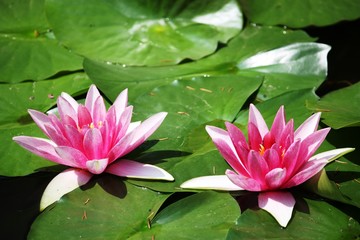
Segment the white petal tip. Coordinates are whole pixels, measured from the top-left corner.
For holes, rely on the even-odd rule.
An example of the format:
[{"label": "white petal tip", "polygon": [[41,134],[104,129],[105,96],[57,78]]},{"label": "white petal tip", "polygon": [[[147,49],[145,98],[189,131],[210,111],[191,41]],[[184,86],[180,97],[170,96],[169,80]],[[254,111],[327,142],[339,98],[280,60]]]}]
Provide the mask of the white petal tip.
[{"label": "white petal tip", "polygon": [[280,192],[261,192],[258,197],[258,204],[261,209],[265,210],[271,214],[277,221],[282,227],[286,227],[290,221],[295,203],[295,200],[293,196],[290,192],[282,192],[278,191]]},{"label": "white petal tip", "polygon": [[163,169],[159,167],[150,164],[146,164],[134,161],[122,159],[122,160],[116,162],[110,165],[105,171],[112,174],[119,176],[130,178],[142,179],[157,180],[174,181],[174,177],[169,173]]},{"label": "white petal tip", "polygon": [[91,178],[92,174],[83,170],[77,169],[68,169],[58,174],[54,179],[52,179],[46,188],[42,196],[40,203],[40,211],[43,211],[47,207],[57,201],[63,196],[81,186],[86,184]]},{"label": "white petal tip", "polygon": [[243,190],[243,189],[231,182],[227,176],[225,175],[214,175],[212,176],[204,176],[191,179],[181,184],[180,187],[184,189],[190,189],[209,190],[232,191],[236,191]]}]

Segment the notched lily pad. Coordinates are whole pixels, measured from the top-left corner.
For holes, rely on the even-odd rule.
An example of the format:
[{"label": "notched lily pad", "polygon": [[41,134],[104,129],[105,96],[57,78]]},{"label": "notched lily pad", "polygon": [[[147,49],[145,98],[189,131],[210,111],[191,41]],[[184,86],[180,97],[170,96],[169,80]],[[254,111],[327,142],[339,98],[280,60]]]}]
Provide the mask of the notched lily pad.
[{"label": "notched lily pad", "polygon": [[203,0],[190,1],[186,0],[167,1],[161,0],[136,1],[117,0],[105,1],[97,0],[74,2],[70,0],[63,1],[49,0],[47,4],[47,16],[57,38],[69,48],[86,57],[95,60],[121,63],[129,65],[164,65],[175,64],[186,58],[193,59],[199,59],[214,52],[219,42],[225,43],[242,29],[243,22],[240,8],[235,0],[221,0],[217,1]]}]

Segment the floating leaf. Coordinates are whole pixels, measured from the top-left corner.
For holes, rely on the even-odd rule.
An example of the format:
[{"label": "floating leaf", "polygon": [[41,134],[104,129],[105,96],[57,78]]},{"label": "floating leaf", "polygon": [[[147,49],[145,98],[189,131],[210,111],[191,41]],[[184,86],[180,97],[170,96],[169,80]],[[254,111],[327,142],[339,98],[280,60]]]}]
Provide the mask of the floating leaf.
[{"label": "floating leaf", "polygon": [[129,237],[147,229],[150,221],[156,213],[161,205],[169,195],[167,194],[162,194],[143,188],[137,187],[122,181],[119,177],[105,175],[96,179],[97,184],[92,187],[90,183],[88,188],[83,190],[77,189],[61,198],[58,202],[48,208],[40,214],[31,227],[28,237],[28,239],[66,239],[79,238],[102,239],[128,239]]},{"label": "floating leaf", "polygon": [[344,0],[340,2],[336,0],[330,0],[326,1],[320,0],[295,0],[291,1],[281,0],[256,0],[250,1],[244,0],[240,0],[240,3],[247,17],[254,23],[268,25],[283,25],[296,28],[300,28],[312,25],[321,26],[330,25],[343,20],[354,20],[360,17],[360,1]]},{"label": "floating leaf", "polygon": [[0,82],[16,83],[26,80],[42,80],[62,71],[70,71],[77,70],[82,68],[82,58],[72,53],[60,45],[55,38],[46,20],[44,9],[44,0],[26,1],[14,0],[6,0],[0,2],[0,73]]},{"label": "floating leaf", "polygon": [[239,207],[236,201],[227,193],[217,193],[209,191],[195,194],[180,200],[163,209],[152,221],[151,229],[148,229],[135,235],[131,239],[147,239],[152,237],[154,239],[225,239],[229,228],[233,226],[240,213]]},{"label": "floating leaf", "polygon": [[71,49],[82,55],[95,60],[113,62],[131,65],[164,65],[175,64],[186,58],[199,59],[216,51],[218,41],[225,43],[242,29],[242,15],[236,1],[232,0],[207,1],[199,0],[194,1],[178,0],[169,2],[162,0],[136,1],[114,0],[104,2],[99,0],[85,0],[81,2],[47,0],[47,15],[56,36],[64,44]]},{"label": "floating leaf", "polygon": [[[110,99],[114,99],[123,88],[132,88],[139,95],[150,92],[152,88],[168,84],[173,81],[185,78],[204,76],[228,75],[255,76],[265,78],[264,84],[261,88],[258,97],[263,100],[271,98],[286,92],[298,89],[311,88],[316,88],[324,81],[327,70],[326,57],[329,47],[323,44],[311,43],[304,43],[290,44],[296,41],[312,40],[301,31],[291,31],[287,34],[283,34],[279,28],[264,28],[248,27],[229,43],[229,46],[223,48],[215,54],[207,58],[194,62],[173,66],[151,67],[131,67],[101,63],[86,59],[84,63],[85,70],[98,86]],[[254,68],[254,64],[250,65],[254,58],[258,59],[258,65]],[[265,63],[263,58],[271,56]],[[281,57],[276,57],[279,53]]]},{"label": "floating leaf", "polygon": [[360,126],[360,82],[353,85],[342,89],[340,89],[329,93],[319,100],[319,102],[314,106],[309,106],[315,110],[323,112],[322,115],[322,121],[329,126],[336,129],[343,128],[343,127]]}]

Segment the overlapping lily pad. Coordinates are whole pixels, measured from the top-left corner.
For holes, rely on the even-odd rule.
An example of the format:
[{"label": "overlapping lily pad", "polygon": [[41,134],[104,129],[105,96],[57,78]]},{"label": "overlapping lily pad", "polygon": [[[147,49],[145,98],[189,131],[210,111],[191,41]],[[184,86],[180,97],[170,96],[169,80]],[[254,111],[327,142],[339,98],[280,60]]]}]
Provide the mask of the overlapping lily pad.
[{"label": "overlapping lily pad", "polygon": [[27,80],[42,80],[62,71],[70,71],[77,70],[82,68],[82,58],[72,53],[58,43],[46,19],[44,9],[44,0],[26,1],[14,0],[5,0],[0,3],[0,73],[0,82],[15,83]]},{"label": "overlapping lily pad", "polygon": [[175,64],[184,59],[199,59],[214,52],[219,42],[225,43],[242,29],[242,15],[236,0],[205,1],[201,0],[191,1],[183,0],[169,1],[159,0],[139,1],[113,0],[104,2],[99,0],[86,0],[79,2],[49,0],[47,4],[47,14],[48,18],[57,38],[68,47],[78,53],[89,58],[101,61],[106,61],[131,65],[164,65]]},{"label": "overlapping lily pad", "polygon": [[327,70],[326,55],[330,48],[325,45],[308,42],[293,44],[296,41],[310,41],[311,39],[301,31],[296,31],[283,34],[281,29],[277,28],[266,28],[248,27],[229,43],[229,46],[223,48],[215,54],[207,58],[195,62],[173,66],[153,67],[131,67],[101,63],[86,59],[84,63],[84,67],[89,75],[99,87],[110,99],[114,99],[121,90],[127,87],[134,89],[138,95],[150,92],[153,88],[170,83],[175,80],[200,76],[233,75],[241,75],[263,77],[265,81],[258,94],[259,99],[265,100],[289,91],[308,88],[317,87],[324,81]]},{"label": "overlapping lily pad", "polygon": [[353,20],[360,17],[360,1],[344,0],[339,5],[337,0],[330,0],[326,1],[320,0],[295,0],[291,1],[281,0],[256,0],[252,1],[240,0],[241,5],[247,17],[253,22],[266,25],[284,25],[290,27],[297,28],[309,26],[311,25],[322,26],[330,25],[343,20]]}]

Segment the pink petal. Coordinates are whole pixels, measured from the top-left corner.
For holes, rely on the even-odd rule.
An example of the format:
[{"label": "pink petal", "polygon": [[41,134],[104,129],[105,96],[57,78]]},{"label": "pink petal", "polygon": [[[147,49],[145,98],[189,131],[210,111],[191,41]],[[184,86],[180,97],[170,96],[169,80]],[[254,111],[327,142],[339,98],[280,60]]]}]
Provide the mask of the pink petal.
[{"label": "pink petal", "polygon": [[225,174],[234,184],[245,190],[252,191],[261,191],[262,189],[262,187],[260,183],[253,179],[248,177],[243,176],[234,172],[230,170],[226,170]]},{"label": "pink petal", "polygon": [[86,171],[78,169],[72,169],[68,169],[60,173],[54,178],[52,180],[48,185],[45,190],[42,196],[40,203],[40,211],[42,211],[48,206],[57,201],[64,195],[87,183],[91,178],[92,174]]},{"label": "pink petal", "polygon": [[63,161],[70,162],[74,168],[75,167],[85,169],[86,169],[86,161],[88,160],[86,156],[80,151],[74,148],[65,146],[60,146],[55,148],[56,153],[61,157]]},{"label": "pink petal", "polygon": [[100,159],[90,160],[86,162],[86,166],[89,172],[93,173],[94,174],[99,174],[103,172],[105,172],[104,171],[108,165],[108,158],[103,158],[105,159]]},{"label": "pink petal", "polygon": [[[135,129],[134,127],[136,126],[132,125],[131,128],[132,128],[129,132],[129,128],[131,124],[132,113],[133,111],[133,106],[128,106],[130,107],[126,107],[121,115],[119,120],[117,124],[117,133],[116,135],[115,142],[121,141],[119,140],[122,138],[131,131]],[[139,123],[136,127],[140,125]]]},{"label": "pink petal", "polygon": [[210,126],[206,126],[206,130],[212,139],[212,140],[218,149],[221,154],[232,168],[239,173],[245,176],[250,176],[242,161],[240,160],[238,156],[235,148],[229,136],[228,132],[222,129],[216,127]]},{"label": "pink petal", "polygon": [[304,159],[302,160],[307,161],[315,152],[322,143],[330,130],[330,128],[326,128],[319,130],[311,134],[302,141],[300,149],[299,158],[300,159]]},{"label": "pink petal", "polygon": [[270,148],[271,149],[267,149],[264,154],[263,157],[265,160],[268,166],[269,170],[276,168],[277,168],[282,165],[281,160],[282,160],[277,151],[276,149]]},{"label": "pink petal", "polygon": [[46,130],[44,125],[47,124],[51,124],[51,121],[47,115],[41,112],[34,110],[29,109],[28,112],[34,121],[45,134],[48,135],[47,131]]},{"label": "pink petal", "polygon": [[78,121],[78,125],[81,129],[83,126],[87,126],[89,127],[92,122],[93,124],[93,120],[89,111],[85,106],[81,105],[79,105],[78,110],[78,117],[77,115]]},{"label": "pink petal", "polygon": [[283,184],[285,179],[286,179],[286,169],[278,168],[276,168],[272,170],[265,175],[265,179],[266,183],[270,190],[271,189],[278,189]]},{"label": "pink petal", "polygon": [[103,139],[100,130],[96,128],[91,128],[85,133],[83,141],[83,146],[85,153],[85,154],[89,160],[96,159],[101,159],[105,157],[105,153],[103,151]]},{"label": "pink petal", "polygon": [[125,135],[129,134],[131,132],[139,126],[140,126],[141,122],[142,121],[137,121],[135,122],[131,122],[128,127],[126,132]]},{"label": "pink petal", "polygon": [[115,108],[116,118],[116,122],[118,122],[122,114],[128,103],[128,89],[124,89],[118,96],[114,102],[113,105]]},{"label": "pink petal", "polygon": [[252,123],[257,127],[262,138],[269,132],[268,128],[261,114],[255,106],[256,105],[250,104],[249,113],[249,123]]},{"label": "pink petal", "polygon": [[66,125],[68,124],[64,125],[64,134],[73,147],[83,152],[83,137],[81,133],[76,128],[71,125]]},{"label": "pink petal", "polygon": [[61,96],[59,96],[57,100],[57,104],[61,120],[62,119],[64,119],[66,115],[70,117],[72,119],[77,123],[77,112],[78,106],[79,104],[69,95],[65,93],[62,93]]},{"label": "pink petal", "polygon": [[239,128],[238,128],[234,125],[228,122],[225,122],[226,127],[228,131],[227,131],[233,144],[240,159],[244,164],[246,166],[248,151],[249,153],[249,147],[246,141],[246,139],[244,135]]},{"label": "pink petal", "polygon": [[293,143],[286,151],[283,158],[283,167],[287,169],[287,172],[288,176],[292,175],[293,171],[299,169],[303,163],[303,161],[298,161],[298,156],[301,144],[301,142],[299,139]]},{"label": "pink petal", "polygon": [[97,126],[102,123],[101,122],[106,118],[106,109],[104,101],[102,97],[100,95],[96,100],[93,107],[92,111],[90,111],[93,121],[93,123]]},{"label": "pink petal", "polygon": [[65,159],[63,159],[59,156],[55,150],[57,146],[55,143],[47,139],[38,138],[34,137],[22,136],[18,136],[13,138],[13,140],[19,144],[21,146],[31,152],[39,156],[49,160],[60,164],[69,166],[74,167],[76,167],[74,163]]},{"label": "pink petal", "polygon": [[257,152],[253,150],[250,150],[248,157],[248,164],[247,168],[250,173],[250,176],[254,179],[258,181],[260,183],[265,183],[265,178],[264,180],[265,175],[269,170],[268,166],[264,158]]},{"label": "pink petal", "polygon": [[248,135],[249,145],[250,149],[257,151],[261,150],[260,149],[260,147],[263,141],[263,138],[262,138],[258,128],[257,127],[257,126],[250,122],[249,121],[248,128]]},{"label": "pink petal", "polygon": [[88,109],[90,113],[93,113],[94,111],[94,106],[97,99],[101,96],[98,90],[94,84],[92,84],[89,89],[87,93],[87,95],[85,101],[85,105],[87,109]]},{"label": "pink petal", "polygon": [[133,150],[145,141],[160,125],[163,121],[167,114],[163,111],[152,116],[146,120],[129,134],[122,138],[119,143],[114,146],[111,150],[108,156],[111,162],[112,161],[120,157],[125,155]]},{"label": "pink petal", "polygon": [[328,162],[326,159],[319,159],[317,160],[309,161],[305,164],[302,167],[288,182],[283,185],[283,188],[290,188],[301,184],[309,179],[322,170]]},{"label": "pink petal", "polygon": [[284,148],[285,149],[286,149],[293,143],[294,139],[294,124],[293,119],[290,119],[290,120],[286,125],[282,133],[281,134],[278,144]]},{"label": "pink petal", "polygon": [[303,140],[304,139],[317,130],[321,114],[319,111],[318,113],[316,113],[311,116],[300,125],[295,132],[295,139],[299,139]]},{"label": "pink petal", "polygon": [[278,222],[282,227],[286,227],[291,218],[293,209],[295,204],[295,200],[291,193],[287,192],[261,192],[258,197],[258,204],[261,209],[265,210],[271,214]]},{"label": "pink petal", "polygon": [[278,142],[280,138],[280,134],[281,134],[285,126],[285,119],[284,106],[281,106],[278,111],[274,119],[272,126],[270,130],[271,134],[275,139]]},{"label": "pink petal", "polygon": [[62,132],[56,131],[58,130],[54,128],[54,125],[45,124],[44,126],[49,137],[54,143],[60,146],[69,146],[72,144],[63,136]]},{"label": "pink petal", "polygon": [[106,172],[119,176],[131,178],[148,179],[152,179],[172,181],[174,180],[173,176],[163,169],[153,165],[141,163],[129,160],[122,159],[110,165],[106,170]]},{"label": "pink petal", "polygon": [[75,111],[76,113],[79,104],[77,102],[75,99],[65,92],[62,92],[61,95],[62,98],[68,102]]},{"label": "pink petal", "polygon": [[181,188],[190,189],[208,189],[215,190],[228,191],[232,191],[245,190],[240,187],[236,185],[225,175],[215,175],[213,176],[204,176],[195,178],[188,180],[180,185]]},{"label": "pink petal", "polygon": [[323,152],[315,155],[308,160],[310,161],[322,159],[324,159],[330,162],[346,154],[355,150],[355,148],[338,148],[340,149],[335,149]]}]

